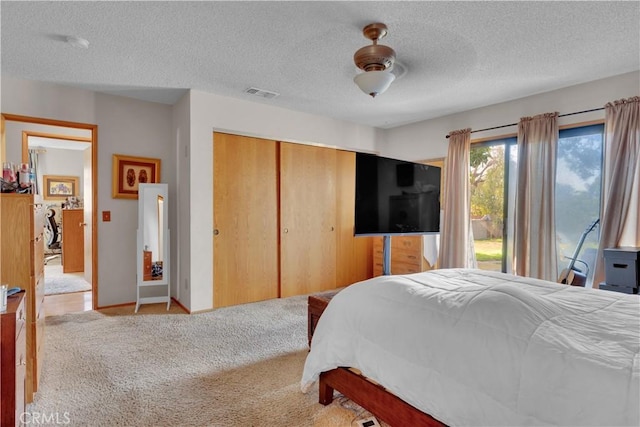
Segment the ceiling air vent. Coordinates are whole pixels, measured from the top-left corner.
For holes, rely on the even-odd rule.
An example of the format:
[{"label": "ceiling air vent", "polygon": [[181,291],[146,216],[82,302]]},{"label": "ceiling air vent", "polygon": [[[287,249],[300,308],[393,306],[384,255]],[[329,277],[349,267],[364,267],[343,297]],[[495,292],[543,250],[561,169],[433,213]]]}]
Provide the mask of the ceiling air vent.
[{"label": "ceiling air vent", "polygon": [[268,99],[271,99],[279,96],[280,94],[278,93],[265,90],[252,87],[247,89],[243,92],[253,95],[261,97]]}]

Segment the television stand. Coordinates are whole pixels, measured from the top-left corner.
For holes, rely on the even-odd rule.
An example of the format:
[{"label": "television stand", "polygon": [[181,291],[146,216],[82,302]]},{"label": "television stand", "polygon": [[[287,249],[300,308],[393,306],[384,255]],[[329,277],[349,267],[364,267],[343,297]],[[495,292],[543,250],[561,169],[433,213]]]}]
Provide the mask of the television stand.
[{"label": "television stand", "polygon": [[385,234],[383,237],[383,275],[391,275],[391,235]]}]

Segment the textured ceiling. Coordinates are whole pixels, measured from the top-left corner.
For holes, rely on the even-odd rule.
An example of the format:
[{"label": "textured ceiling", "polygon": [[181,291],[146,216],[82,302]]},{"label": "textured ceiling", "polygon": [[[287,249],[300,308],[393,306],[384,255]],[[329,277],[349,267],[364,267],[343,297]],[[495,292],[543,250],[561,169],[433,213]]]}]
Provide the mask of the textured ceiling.
[{"label": "textured ceiling", "polygon": [[[524,2],[357,2],[243,2],[0,2],[2,75],[53,82],[159,102],[172,104],[189,88],[384,128],[388,128],[531,95],[640,69],[640,1],[612,2]],[[390,34],[381,42],[396,49],[397,58],[407,71],[375,100],[360,92],[352,80],[357,71],[352,59],[354,51],[370,42],[362,36],[361,29],[370,22],[385,22]],[[281,93],[277,98],[267,100],[243,93],[250,86]],[[91,42],[87,51],[65,43],[66,36],[80,36]]]}]

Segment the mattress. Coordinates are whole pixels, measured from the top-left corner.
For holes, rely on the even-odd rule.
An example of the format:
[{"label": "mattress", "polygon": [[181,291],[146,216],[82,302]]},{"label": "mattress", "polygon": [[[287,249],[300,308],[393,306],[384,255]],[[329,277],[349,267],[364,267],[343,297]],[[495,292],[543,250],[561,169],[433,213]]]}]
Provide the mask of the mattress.
[{"label": "mattress", "polygon": [[570,286],[495,272],[467,269],[443,269],[408,275],[378,277],[349,286],[334,297],[318,322],[301,379],[302,391],[309,391],[322,372],[339,367],[354,367],[408,403],[449,425],[575,425],[640,425],[640,300],[638,296]]}]

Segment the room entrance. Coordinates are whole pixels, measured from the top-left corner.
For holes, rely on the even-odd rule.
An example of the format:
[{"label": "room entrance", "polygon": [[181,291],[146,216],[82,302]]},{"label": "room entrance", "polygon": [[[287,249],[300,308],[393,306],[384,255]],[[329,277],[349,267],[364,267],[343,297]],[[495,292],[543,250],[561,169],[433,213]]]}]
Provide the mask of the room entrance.
[{"label": "room entrance", "polygon": [[[37,151],[47,151],[46,155],[52,158],[47,175],[40,173],[37,181],[45,212],[53,211],[53,218],[57,227],[58,236],[54,236],[52,224],[50,226],[45,245],[47,264],[59,262],[69,265],[76,264],[82,267],[76,267],[77,283],[84,282],[91,291],[91,304],[94,309],[97,305],[97,143],[97,125],[7,114],[2,113],[2,139],[0,155],[3,162],[14,162],[29,163],[29,150],[38,155]],[[56,155],[63,159],[75,152],[78,162],[78,172],[73,174],[63,174],[64,170],[56,170],[55,167],[61,167],[59,161],[53,159]],[[76,215],[67,222],[76,226],[67,226],[68,241],[72,244],[66,254],[74,256],[66,264],[62,259],[64,251],[62,247],[64,227],[63,211]],[[82,195],[82,210],[77,196],[63,192],[59,194],[56,189],[60,185],[67,186]],[[53,237],[57,241],[48,241]],[[46,161],[41,166],[46,167]]]}]

